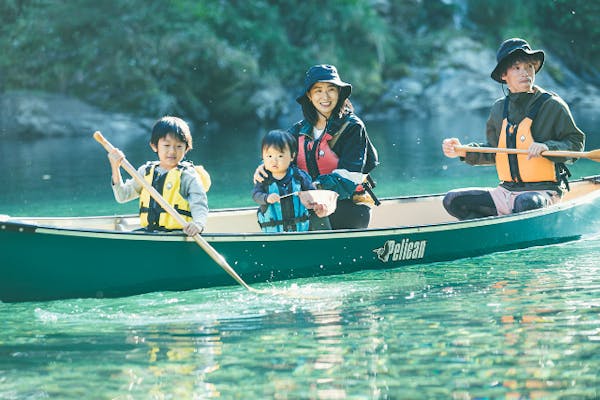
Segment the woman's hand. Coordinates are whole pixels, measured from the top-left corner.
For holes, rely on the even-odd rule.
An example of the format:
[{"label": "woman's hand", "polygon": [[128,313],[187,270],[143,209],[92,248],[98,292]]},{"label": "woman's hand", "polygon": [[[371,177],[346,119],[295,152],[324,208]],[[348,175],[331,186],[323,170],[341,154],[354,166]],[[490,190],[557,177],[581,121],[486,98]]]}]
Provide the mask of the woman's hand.
[{"label": "woman's hand", "polygon": [[254,184],[258,183],[262,183],[268,175],[266,170],[264,166],[264,164],[260,164],[256,169],[254,174],[253,176],[253,180]]},{"label": "woman's hand", "polygon": [[323,218],[333,213],[337,206],[337,200],[339,196],[337,192],[326,190],[319,190],[317,191],[310,190],[306,191],[300,191],[298,195],[303,205],[308,209],[312,209],[318,217]]}]

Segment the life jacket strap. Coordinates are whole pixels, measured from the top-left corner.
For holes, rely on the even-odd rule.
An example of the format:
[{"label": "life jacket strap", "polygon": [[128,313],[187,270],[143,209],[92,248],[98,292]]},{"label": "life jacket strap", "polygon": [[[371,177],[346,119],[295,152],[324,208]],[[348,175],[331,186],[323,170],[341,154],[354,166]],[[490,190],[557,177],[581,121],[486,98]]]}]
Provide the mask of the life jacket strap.
[{"label": "life jacket strap", "polygon": [[[282,225],[284,225],[284,221],[282,220],[269,220],[271,221],[259,222],[259,226],[262,228],[271,227]],[[287,223],[289,220],[289,224],[295,224],[309,220],[309,215],[303,215],[286,221]]]},{"label": "life jacket strap", "polygon": [[373,189],[376,185],[375,181],[374,181],[370,175],[367,175],[365,182],[362,183],[362,186],[367,193],[371,196],[373,200],[375,205],[378,206],[382,203],[380,201],[377,197],[373,191]]},{"label": "life jacket strap", "polygon": [[[192,216],[191,211],[185,210],[180,209],[178,205],[175,205],[173,208],[180,214],[191,218]],[[149,207],[140,207],[139,211],[141,212],[139,213],[147,213],[151,210],[150,209]],[[157,209],[161,212],[159,213],[165,212],[165,211],[161,206],[157,205]]]},{"label": "life jacket strap", "polygon": [[175,210],[180,214],[187,217],[192,217],[191,211],[185,210],[180,209],[177,204],[174,207]]},{"label": "life jacket strap", "polygon": [[[505,134],[506,146],[508,148],[516,148],[516,135],[518,128],[518,124],[512,124],[506,117],[506,130]],[[516,154],[508,154],[510,173],[512,178],[514,182],[522,183],[522,179],[519,172],[517,156]]]},{"label": "life jacket strap", "polygon": [[567,167],[564,163],[559,162],[555,164],[557,173],[558,181],[563,183],[567,191],[570,191],[570,187],[568,179],[569,178],[571,177],[571,173]]}]

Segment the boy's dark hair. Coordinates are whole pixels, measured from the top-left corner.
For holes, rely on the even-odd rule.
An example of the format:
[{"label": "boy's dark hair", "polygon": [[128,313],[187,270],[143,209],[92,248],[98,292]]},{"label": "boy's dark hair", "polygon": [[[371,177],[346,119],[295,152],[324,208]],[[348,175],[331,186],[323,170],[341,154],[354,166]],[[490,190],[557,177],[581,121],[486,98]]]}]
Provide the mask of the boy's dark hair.
[{"label": "boy's dark hair", "polygon": [[531,63],[535,65],[536,72],[541,64],[539,58],[532,55],[519,52],[515,52],[506,58],[502,63],[499,68],[502,74],[506,73],[511,66],[518,62],[523,63]]},{"label": "boy's dark hair", "polygon": [[188,124],[180,118],[171,116],[165,116],[156,121],[152,129],[151,143],[157,147],[159,139],[163,138],[169,135],[173,136],[177,139],[185,143],[188,149],[193,149],[193,141]]},{"label": "boy's dark hair", "polygon": [[263,151],[269,147],[274,147],[279,150],[283,152],[286,147],[289,148],[292,155],[293,156],[297,154],[297,141],[293,135],[286,131],[277,129],[279,130],[272,130],[265,135],[262,140],[261,149]]}]

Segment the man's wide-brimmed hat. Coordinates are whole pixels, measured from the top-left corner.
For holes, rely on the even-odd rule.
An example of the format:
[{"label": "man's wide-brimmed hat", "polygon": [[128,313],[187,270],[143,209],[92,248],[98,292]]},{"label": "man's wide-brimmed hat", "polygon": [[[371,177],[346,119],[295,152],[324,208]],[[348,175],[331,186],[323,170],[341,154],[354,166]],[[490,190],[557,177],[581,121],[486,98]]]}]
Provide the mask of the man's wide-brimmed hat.
[{"label": "man's wide-brimmed hat", "polygon": [[339,87],[340,87],[340,100],[344,100],[350,96],[352,88],[351,84],[345,82],[340,79],[338,72],[335,66],[326,64],[319,64],[311,67],[306,73],[304,81],[304,90],[296,99],[297,102],[301,104],[305,101],[308,101],[306,94],[315,83],[320,82],[332,83]]},{"label": "man's wide-brimmed hat", "polygon": [[496,59],[497,57],[497,64],[491,74],[491,78],[500,83],[505,83],[500,76],[505,72],[505,68],[508,66],[508,62],[512,61],[514,56],[515,56],[519,53],[530,55],[537,59],[540,62],[536,69],[536,74],[542,67],[545,56],[543,50],[532,50],[528,42],[519,38],[512,38],[504,41],[500,46],[497,52]]}]

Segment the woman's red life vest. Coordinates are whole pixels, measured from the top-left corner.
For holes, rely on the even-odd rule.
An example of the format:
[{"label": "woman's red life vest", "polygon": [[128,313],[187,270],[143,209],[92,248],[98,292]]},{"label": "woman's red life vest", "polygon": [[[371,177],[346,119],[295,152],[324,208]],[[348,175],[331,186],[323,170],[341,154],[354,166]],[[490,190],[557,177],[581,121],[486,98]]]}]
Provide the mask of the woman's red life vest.
[{"label": "woman's red life vest", "polygon": [[[339,161],[339,157],[332,149],[337,141],[350,123],[347,119],[338,130],[332,134],[325,131],[319,139],[314,140],[305,133],[301,132],[298,138],[298,148],[297,165],[303,170],[308,172],[313,178],[319,175],[329,174],[338,167]],[[313,155],[318,170],[316,174],[308,167],[307,159]]]},{"label": "woman's red life vest", "polygon": [[336,153],[332,150],[329,143],[334,137],[328,133],[324,133],[318,140],[313,140],[305,135],[300,135],[298,139],[298,149],[297,164],[299,168],[305,171],[309,171],[307,164],[307,156],[310,152],[314,154],[318,170],[318,175],[329,174],[338,167],[339,158]]}]

